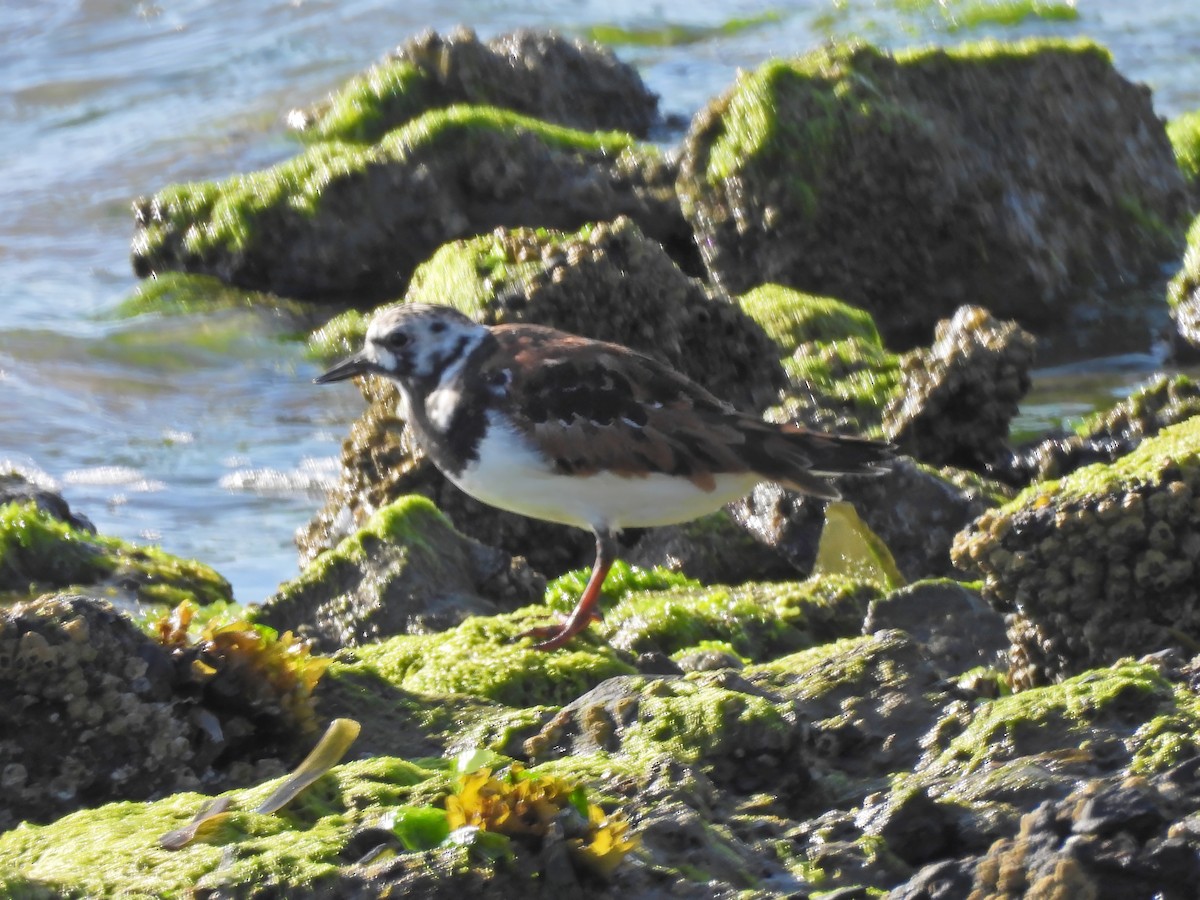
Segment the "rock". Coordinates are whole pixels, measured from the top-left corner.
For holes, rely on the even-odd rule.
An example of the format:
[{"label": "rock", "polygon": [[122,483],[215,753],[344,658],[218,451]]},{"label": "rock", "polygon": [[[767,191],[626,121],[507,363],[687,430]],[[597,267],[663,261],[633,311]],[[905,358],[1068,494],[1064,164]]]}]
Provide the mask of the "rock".
[{"label": "rock", "polygon": [[902,390],[893,396],[884,415],[884,432],[907,454],[932,465],[950,465],[976,470],[1008,455],[1008,431],[1021,399],[1031,386],[1030,372],[1036,340],[1014,322],[997,322],[985,309],[968,305],[936,326],[934,343],[929,350],[917,349],[905,355],[901,361]]},{"label": "rock", "polygon": [[495,106],[584,131],[615,130],[645,138],[657,114],[657,97],[645,87],[637,71],[600,44],[568,39],[552,31],[519,30],[482,42],[471,29],[458,27],[445,38],[430,30],[406,41],[377,66],[354,78],[326,101],[309,110],[293,110],[287,120],[309,140],[378,141],[389,131],[434,108],[463,104]]},{"label": "rock", "polygon": [[[954,474],[960,483],[952,481],[950,469],[939,473],[901,457],[893,463],[890,471],[873,478],[844,478],[837,482],[845,500],[852,503],[866,524],[887,545],[902,575],[909,581],[949,575],[955,571],[948,553],[955,534],[991,506],[997,505],[996,487],[965,473]],[[774,484],[761,484],[748,497],[729,506],[732,516],[747,530],[792,563],[801,572],[811,571],[824,518],[824,503],[786,491]]]},{"label": "rock", "polygon": [[187,599],[202,605],[232,600],[232,588],[222,576],[202,563],[178,558],[155,547],[138,546],[108,535],[98,535],[90,521],[71,511],[67,503],[57,493],[39,487],[14,473],[0,475],[0,594],[9,593],[12,599],[32,599],[44,591],[62,588],[83,588],[132,607],[140,603],[175,605]]},{"label": "rock", "polygon": [[1178,374],[1170,376],[1159,373],[1109,410],[1096,413],[1081,423],[1073,434],[1048,438],[1015,454],[1008,465],[995,467],[991,473],[1011,484],[1020,485],[1060,478],[1084,466],[1099,462],[1109,463],[1133,451],[1144,439],[1155,436],[1164,428],[1181,422],[1200,413],[1200,385],[1186,375]]},{"label": "rock", "polygon": [[682,218],[673,188],[674,170],[658,150],[621,134],[572,131],[492,107],[457,106],[428,112],[373,145],[322,143],[273,168],[227,180],[171,186],[134,204],[133,266],[140,277],[173,270],[212,275],[231,285],[321,302],[352,300],[358,306],[393,298],[404,292],[415,268],[443,243],[496,228],[534,223],[541,227],[571,229],[628,214],[652,237],[687,258],[693,253],[690,232]]},{"label": "rock", "polygon": [[645,530],[623,557],[632,565],[645,568],[664,567],[705,584],[738,584],[758,580],[785,580],[795,576],[795,569],[769,547],[757,541],[734,521],[725,509],[691,522]]},{"label": "rock", "polygon": [[[646,238],[631,220],[620,219],[567,234],[522,229],[505,231],[445,246],[417,272],[405,302],[453,303],[466,314],[489,323],[529,321],[633,347],[674,366],[722,397],[746,409],[760,409],[773,399],[783,381],[776,348],[759,326],[730,299],[685,276],[657,244]],[[472,500],[448,482],[414,445],[396,417],[397,390],[372,378],[362,384],[370,405],[343,448],[342,478],[321,511],[298,538],[304,562],[346,536],[378,507],[404,494],[418,493],[431,498],[460,531],[525,558],[538,570],[552,576],[593,562],[595,540],[586,532],[505,513]],[[360,344],[361,318],[350,316],[332,324],[321,340],[327,346]]]},{"label": "rock", "polygon": [[142,800],[174,791],[218,788],[280,773],[279,757],[298,755],[296,739],[311,722],[303,719],[313,683],[325,666],[310,670],[308,654],[280,639],[263,640],[268,652],[257,653],[243,633],[233,646],[219,635],[197,644],[155,642],[104,600],[64,593],[26,602],[0,612],[0,760],[0,832],[23,819],[43,823],[72,811],[116,800]]},{"label": "rock", "polygon": [[957,566],[984,576],[984,598],[1007,617],[1011,645],[1010,678],[1017,687],[1045,684],[1128,655],[1137,656],[1193,642],[1200,634],[1200,605],[1193,562],[1200,554],[1200,515],[1195,497],[1200,491],[1200,417],[1167,428],[1112,464],[1088,466],[1058,481],[1034,485],[1005,506],[986,512],[955,538],[952,554]]},{"label": "rock", "polygon": [[1147,89],[1129,83],[1115,71],[1108,52],[1091,43],[1033,40],[891,54],[863,45],[824,48],[798,60],[772,60],[740,78],[728,92],[696,116],[686,139],[677,188],[712,280],[736,294],[765,281],[839,298],[872,312],[888,342],[904,348],[923,341],[937,319],[970,302],[1032,329],[1060,326],[1072,311],[1092,308],[1103,285],[1150,274],[1173,254],[1186,201],[1184,183]]},{"label": "rock", "polygon": [[489,615],[542,597],[546,583],[521,560],[460,535],[427,499],[409,496],[379,510],[351,537],[315,559],[296,579],[283,585],[263,604],[258,620],[280,630],[288,629],[312,639],[319,648],[330,651],[393,635],[446,630],[471,615]]},{"label": "rock", "polygon": [[900,357],[885,350],[871,314],[832,298],[810,295],[776,284],[766,284],[741,295],[737,301],[783,351],[781,363],[788,379],[782,404],[770,410],[767,416],[775,421],[797,421],[810,427],[882,437],[882,411],[901,396]]},{"label": "rock", "polygon": [[978,591],[950,579],[919,582],[872,601],[862,629],[866,634],[885,629],[898,629],[906,632],[921,645],[933,665],[946,677],[954,677],[976,667],[991,668],[1002,666],[1008,645],[1003,618],[983,601]]}]

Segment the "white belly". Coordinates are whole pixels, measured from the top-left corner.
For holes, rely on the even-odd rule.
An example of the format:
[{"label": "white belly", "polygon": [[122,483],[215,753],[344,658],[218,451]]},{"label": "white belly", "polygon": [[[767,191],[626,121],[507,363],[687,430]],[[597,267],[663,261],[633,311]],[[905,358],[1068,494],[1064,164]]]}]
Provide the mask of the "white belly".
[{"label": "white belly", "polygon": [[479,448],[479,461],[470,464],[452,481],[464,491],[484,503],[534,518],[590,529],[614,529],[661,526],[690,520],[714,511],[749,492],[761,478],[752,473],[716,475],[714,489],[706,492],[688,479],[660,474],[626,477],[603,471],[589,476],[570,476],[555,474],[522,437],[493,422]]}]

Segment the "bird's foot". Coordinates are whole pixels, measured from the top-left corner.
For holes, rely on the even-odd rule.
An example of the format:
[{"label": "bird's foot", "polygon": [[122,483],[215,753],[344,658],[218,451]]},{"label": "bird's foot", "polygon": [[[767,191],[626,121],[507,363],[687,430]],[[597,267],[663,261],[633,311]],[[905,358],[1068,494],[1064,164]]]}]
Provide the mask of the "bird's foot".
[{"label": "bird's foot", "polygon": [[547,651],[559,649],[577,635],[586,630],[592,621],[602,621],[602,617],[599,611],[595,610],[586,616],[571,616],[559,624],[537,626],[519,634],[516,639],[531,638],[538,642],[533,645],[533,649]]}]

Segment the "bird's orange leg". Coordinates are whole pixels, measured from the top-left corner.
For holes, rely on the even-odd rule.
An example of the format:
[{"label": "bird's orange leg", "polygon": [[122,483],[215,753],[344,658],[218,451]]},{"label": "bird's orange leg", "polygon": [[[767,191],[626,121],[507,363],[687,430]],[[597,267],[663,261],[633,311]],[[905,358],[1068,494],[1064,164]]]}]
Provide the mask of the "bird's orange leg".
[{"label": "bird's orange leg", "polygon": [[615,535],[610,532],[597,533],[597,555],[590,578],[575,607],[566,619],[559,626],[545,626],[533,628],[519,636],[544,639],[534,645],[534,649],[546,651],[558,649],[563,646],[572,638],[586,629],[593,620],[599,620],[601,616],[598,607],[603,582],[617,557],[617,544]]}]

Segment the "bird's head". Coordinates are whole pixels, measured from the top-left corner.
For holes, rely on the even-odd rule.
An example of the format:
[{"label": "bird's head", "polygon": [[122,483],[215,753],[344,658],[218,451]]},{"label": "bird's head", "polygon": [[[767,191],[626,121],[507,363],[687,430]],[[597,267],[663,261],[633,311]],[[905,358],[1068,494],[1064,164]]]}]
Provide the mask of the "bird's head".
[{"label": "bird's head", "polygon": [[321,384],[344,380],[357,375],[377,374],[389,377],[404,387],[412,387],[423,383],[436,384],[451,365],[464,358],[488,336],[488,330],[450,307],[420,304],[407,304],[387,308],[377,313],[368,327],[363,349],[334,366],[314,380]]}]

